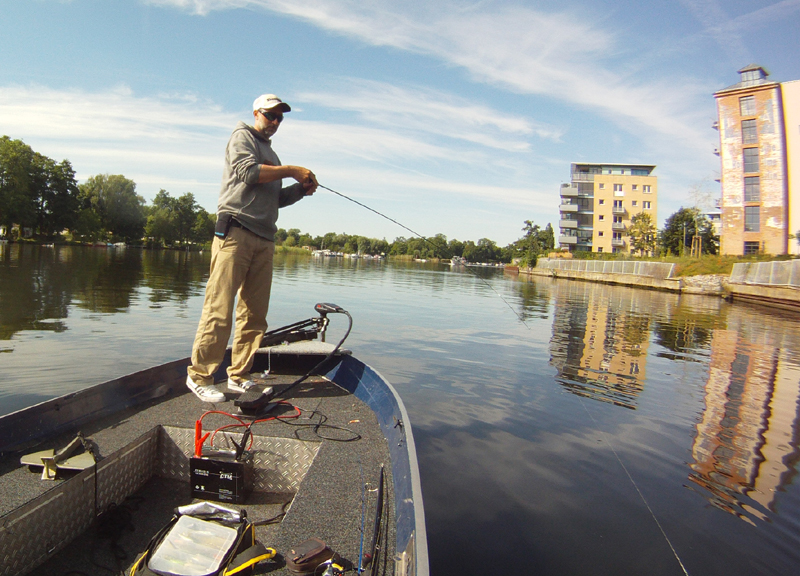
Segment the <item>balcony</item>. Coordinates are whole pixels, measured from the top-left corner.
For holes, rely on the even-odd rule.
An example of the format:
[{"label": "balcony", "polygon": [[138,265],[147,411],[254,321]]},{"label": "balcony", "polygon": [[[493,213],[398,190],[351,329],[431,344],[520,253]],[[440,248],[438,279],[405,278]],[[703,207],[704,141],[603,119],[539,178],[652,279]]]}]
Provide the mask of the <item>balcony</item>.
[{"label": "balcony", "polygon": [[559,243],[563,245],[573,245],[577,244],[578,239],[576,236],[572,236],[560,235],[559,238]]},{"label": "balcony", "polygon": [[579,208],[580,207],[576,204],[561,204],[558,209],[562,212],[577,212]]},{"label": "balcony", "polygon": [[585,173],[573,172],[571,175],[571,180],[574,182],[593,182],[595,174],[591,173]]},{"label": "balcony", "polygon": [[624,207],[620,206],[615,206],[611,209],[613,214],[622,215],[626,214],[626,210]]},{"label": "balcony", "polygon": [[559,221],[559,225],[561,229],[578,229],[578,220],[563,219]]},{"label": "balcony", "polygon": [[621,239],[613,238],[611,243],[613,247],[624,247],[625,243],[623,239]]},{"label": "balcony", "polygon": [[624,223],[621,223],[616,222],[612,223],[612,230],[619,231],[624,231],[625,227]]},{"label": "balcony", "polygon": [[560,194],[562,198],[573,197],[577,197],[579,194],[577,186],[571,186],[568,184],[563,184],[561,189]]}]

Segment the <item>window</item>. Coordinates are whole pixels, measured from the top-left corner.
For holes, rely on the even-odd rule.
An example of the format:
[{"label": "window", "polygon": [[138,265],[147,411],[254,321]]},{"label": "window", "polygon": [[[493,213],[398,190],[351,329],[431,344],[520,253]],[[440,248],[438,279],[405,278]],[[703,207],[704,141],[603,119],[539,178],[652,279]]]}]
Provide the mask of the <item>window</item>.
[{"label": "window", "polygon": [[744,177],[745,183],[745,191],[744,196],[745,202],[760,202],[760,177],[758,176]]},{"label": "window", "polygon": [[604,215],[599,215],[598,219],[600,220],[598,221],[603,221],[604,219]]},{"label": "window", "polygon": [[651,202],[649,201],[643,201],[643,208],[646,209],[651,209]]},{"label": "window", "polygon": [[642,188],[643,193],[651,193],[651,185],[643,185]]},{"label": "window", "polygon": [[614,200],[613,203],[613,211],[615,212],[619,212],[624,211],[623,205],[623,201],[621,200]]},{"label": "window", "polygon": [[745,241],[744,244],[744,255],[749,255],[758,254],[760,246],[758,241]]},{"label": "window", "polygon": [[634,200],[632,202],[632,206],[635,207],[638,205],[638,201]]},{"label": "window", "polygon": [[603,247],[598,247],[597,250],[598,254],[599,253],[603,252]]},{"label": "window", "polygon": [[614,192],[622,192],[623,188],[623,185],[621,184],[614,184],[613,187]]},{"label": "window", "polygon": [[599,199],[599,205],[604,205],[604,199]]},{"label": "window", "polygon": [[637,184],[633,184],[632,186],[632,190],[636,191],[638,189],[638,185]]},{"label": "window", "polygon": [[754,173],[759,171],[759,148],[746,148],[743,150],[744,154],[744,173]]},{"label": "window", "polygon": [[616,232],[614,232],[613,235],[613,240],[616,240],[621,241],[622,239],[622,233]]},{"label": "window", "polygon": [[604,232],[602,231],[598,231],[598,237],[602,237],[604,236]]},{"label": "window", "polygon": [[740,98],[740,115],[744,117],[747,116],[756,116],[755,104],[755,100],[754,96],[745,96]]},{"label": "window", "polygon": [[745,206],[745,221],[744,228],[745,232],[760,232],[760,206]]},{"label": "window", "polygon": [[599,183],[598,186],[599,189],[604,189],[604,183]]},{"label": "window", "polygon": [[758,136],[756,120],[753,119],[749,120],[742,120],[742,140],[743,144],[754,144],[758,142]]}]

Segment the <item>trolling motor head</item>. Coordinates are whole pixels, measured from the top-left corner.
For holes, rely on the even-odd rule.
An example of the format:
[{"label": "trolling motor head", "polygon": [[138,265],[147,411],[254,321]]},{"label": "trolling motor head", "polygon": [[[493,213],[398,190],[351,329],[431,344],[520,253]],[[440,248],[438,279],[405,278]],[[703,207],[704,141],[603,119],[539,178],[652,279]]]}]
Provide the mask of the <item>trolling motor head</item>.
[{"label": "trolling motor head", "polygon": [[329,313],[346,313],[344,309],[339,306],[335,304],[329,303],[317,303],[314,308],[323,318]]}]

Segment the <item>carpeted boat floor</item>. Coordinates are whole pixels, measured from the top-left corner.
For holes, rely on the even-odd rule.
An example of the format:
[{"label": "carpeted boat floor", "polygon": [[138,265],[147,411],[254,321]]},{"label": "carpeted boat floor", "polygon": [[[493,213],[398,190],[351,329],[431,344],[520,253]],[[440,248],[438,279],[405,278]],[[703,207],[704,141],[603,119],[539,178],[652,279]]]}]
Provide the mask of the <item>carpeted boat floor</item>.
[{"label": "carpeted boat floor", "polygon": [[[373,412],[363,403],[336,385],[320,378],[312,378],[292,390],[287,399],[302,411],[301,417],[293,420],[275,420],[254,425],[253,432],[256,437],[284,438],[319,444],[319,449],[297,491],[276,493],[253,491],[243,504],[224,504],[231,507],[246,509],[249,520],[264,523],[256,527],[256,539],[278,551],[277,559],[259,564],[255,573],[288,574],[284,560],[294,546],[311,537],[322,539],[346,560],[357,564],[360,550],[367,550],[371,542],[376,503],[376,489],[380,466],[384,464],[387,477],[385,526],[394,526],[394,516],[389,449]],[[189,483],[153,475],[131,496],[108,507],[91,528],[29,573],[36,576],[127,574],[138,553],[144,549],[152,536],[170,520],[175,507],[194,502]],[[159,425],[194,431],[194,422],[209,409],[235,413],[232,393],[224,404],[205,404],[189,393],[180,393],[83,427],[81,431],[97,445],[102,456],[116,452]],[[41,480],[39,474],[19,465],[18,455],[7,455],[0,463],[0,518],[70,478],[69,472],[56,482]],[[209,431],[233,422],[230,418],[212,413],[203,420],[204,431]],[[280,399],[281,392],[294,377],[288,376],[269,376],[268,384],[274,386]],[[394,551],[394,533],[390,530],[384,535],[383,550]],[[383,561],[376,574],[393,574],[393,563]],[[55,446],[41,446],[36,449],[59,448],[72,438],[67,434],[55,441]],[[291,409],[279,407],[274,413],[289,413]]]}]

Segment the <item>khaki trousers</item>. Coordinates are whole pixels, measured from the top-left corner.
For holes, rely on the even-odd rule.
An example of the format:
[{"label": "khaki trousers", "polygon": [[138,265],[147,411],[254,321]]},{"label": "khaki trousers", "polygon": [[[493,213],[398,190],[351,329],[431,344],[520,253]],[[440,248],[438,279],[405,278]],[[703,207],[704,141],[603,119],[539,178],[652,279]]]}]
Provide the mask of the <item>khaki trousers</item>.
[{"label": "khaki trousers", "polygon": [[215,237],[213,241],[210,274],[207,284],[203,308],[192,351],[192,365],[186,370],[194,382],[201,385],[210,385],[214,383],[214,375],[223,360],[232,329],[234,304],[237,295],[235,331],[232,349],[231,365],[228,369],[228,377],[245,377],[251,369],[255,355],[268,324],[266,320],[269,304],[273,269],[274,243],[240,227],[231,227],[225,240]]}]

